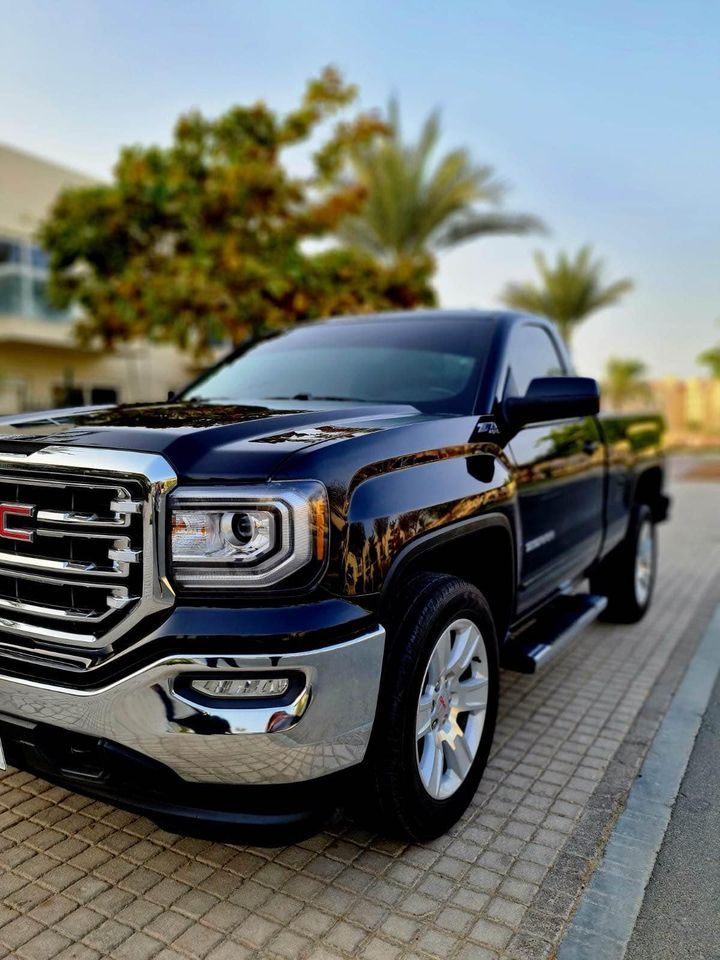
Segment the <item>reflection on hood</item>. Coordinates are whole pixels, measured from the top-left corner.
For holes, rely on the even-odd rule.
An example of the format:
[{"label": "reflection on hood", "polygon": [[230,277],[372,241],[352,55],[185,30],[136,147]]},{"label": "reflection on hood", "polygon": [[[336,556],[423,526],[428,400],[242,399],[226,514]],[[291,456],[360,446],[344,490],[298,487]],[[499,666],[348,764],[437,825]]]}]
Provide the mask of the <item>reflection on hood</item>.
[{"label": "reflection on hood", "polygon": [[231,476],[251,479],[269,476],[286,457],[306,446],[338,442],[383,431],[406,422],[426,418],[415,408],[407,405],[320,401],[268,401],[232,403],[197,400],[58,410],[0,418],[0,450],[31,453],[40,446],[56,445],[139,451],[162,454],[180,475],[209,479]]}]

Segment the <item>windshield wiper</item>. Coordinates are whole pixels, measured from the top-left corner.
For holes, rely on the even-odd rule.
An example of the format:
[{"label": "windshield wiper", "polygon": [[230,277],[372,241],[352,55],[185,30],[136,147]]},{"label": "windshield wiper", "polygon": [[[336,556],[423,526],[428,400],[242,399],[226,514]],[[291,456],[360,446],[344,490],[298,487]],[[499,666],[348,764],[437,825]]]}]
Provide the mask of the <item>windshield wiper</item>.
[{"label": "windshield wiper", "polygon": [[356,402],[365,403],[369,401],[354,397],[327,395],[317,395],[306,393],[299,393],[292,396],[275,396],[266,398],[272,400],[313,401],[321,401]]}]

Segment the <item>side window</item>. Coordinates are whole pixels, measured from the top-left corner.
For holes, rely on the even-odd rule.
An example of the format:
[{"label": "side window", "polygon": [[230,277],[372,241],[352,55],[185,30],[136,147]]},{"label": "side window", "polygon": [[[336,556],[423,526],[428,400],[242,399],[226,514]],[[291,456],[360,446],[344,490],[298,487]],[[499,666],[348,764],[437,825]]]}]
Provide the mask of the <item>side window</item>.
[{"label": "side window", "polygon": [[529,324],[516,327],[511,336],[508,351],[508,373],[504,391],[505,396],[524,396],[531,381],[537,377],[564,376],[567,371],[553,342],[544,327]]}]

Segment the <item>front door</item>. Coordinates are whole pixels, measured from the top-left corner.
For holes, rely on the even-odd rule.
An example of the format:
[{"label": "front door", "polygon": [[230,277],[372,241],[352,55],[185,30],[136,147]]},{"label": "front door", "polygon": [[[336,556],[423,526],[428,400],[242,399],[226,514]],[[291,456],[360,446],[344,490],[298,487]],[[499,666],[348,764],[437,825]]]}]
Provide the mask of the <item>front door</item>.
[{"label": "front door", "polygon": [[[604,450],[595,418],[587,417],[529,426],[520,431],[509,444],[508,451],[516,466],[519,519],[521,529],[520,586],[518,594],[518,613],[525,612],[569,581],[580,575],[598,555],[601,546],[603,521]],[[528,322],[513,329],[508,349],[507,375],[504,386],[505,395],[523,396],[532,378],[568,374],[567,365],[545,326]]]}]

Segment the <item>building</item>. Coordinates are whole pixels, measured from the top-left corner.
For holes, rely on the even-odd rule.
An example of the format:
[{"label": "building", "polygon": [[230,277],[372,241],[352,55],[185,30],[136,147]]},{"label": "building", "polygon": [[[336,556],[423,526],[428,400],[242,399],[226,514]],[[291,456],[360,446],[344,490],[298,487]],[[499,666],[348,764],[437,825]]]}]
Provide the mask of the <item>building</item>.
[{"label": "building", "polygon": [[75,339],[72,314],[51,308],[45,296],[47,259],[32,237],[61,188],[93,184],[91,177],[0,144],[0,414],[84,403],[131,402],[162,399],[196,375],[191,360],[174,348],[143,343],[122,347],[112,352],[97,346],[81,347]]},{"label": "building", "polygon": [[683,380],[673,377],[667,377],[649,384],[654,405],[664,416],[668,427],[668,439],[671,444],[699,446],[707,445],[716,446],[720,440],[720,379],[693,377]]}]

